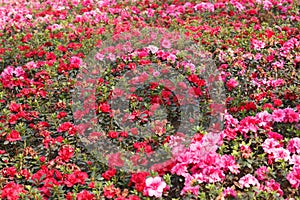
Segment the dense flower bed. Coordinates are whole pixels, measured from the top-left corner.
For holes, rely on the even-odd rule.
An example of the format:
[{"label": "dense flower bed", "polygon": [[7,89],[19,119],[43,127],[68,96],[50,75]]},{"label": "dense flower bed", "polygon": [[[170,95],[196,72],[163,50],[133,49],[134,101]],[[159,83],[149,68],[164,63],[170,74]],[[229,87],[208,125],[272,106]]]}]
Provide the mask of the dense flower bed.
[{"label": "dense flower bed", "polygon": [[[203,1],[158,0],[124,1],[106,0],[102,1],[82,0],[41,1],[37,0],[2,0],[0,8],[0,192],[1,199],[107,199],[130,200],[162,198],[167,199],[300,199],[300,57],[300,5],[298,1],[288,0],[225,0]],[[187,39],[201,46],[201,50],[211,56],[220,75],[219,79],[224,86],[224,109],[220,108],[225,123],[218,133],[205,129],[205,113],[214,113],[213,100],[208,93],[209,83],[198,73],[200,66],[185,62],[185,56],[176,51],[172,52],[163,51],[173,46],[169,37],[161,38],[159,45],[135,50],[129,55],[118,57],[112,53],[108,56],[111,65],[102,77],[86,84],[95,85],[97,104],[89,108],[97,113],[97,120],[103,130],[86,131],[90,122],[76,123],[90,112],[86,109],[74,111],[75,103],[72,98],[78,83],[78,75],[92,49],[101,48],[109,36],[115,37],[133,30],[143,30],[150,27],[180,33]],[[151,121],[150,136],[146,136],[134,127],[124,131],[111,123],[111,117],[117,113],[109,103],[113,101],[110,97],[118,98],[124,91],[113,88],[122,70],[142,70],[133,84],[147,81],[146,72],[158,77],[160,73],[149,66],[154,63],[167,69],[174,68],[184,74],[191,88],[183,82],[178,83],[179,90],[186,90],[189,95],[201,99],[202,117],[199,123],[192,118],[186,119],[189,124],[195,124],[195,128],[190,130],[192,137],[188,145],[183,145],[186,139],[184,133],[176,132],[176,123],[171,122],[178,115],[178,103],[172,92],[160,86],[158,82],[153,82],[146,88],[135,88],[136,96],[130,96],[131,107],[126,116],[140,124],[147,123],[153,116],[152,111],[162,105],[169,109],[167,120],[160,118]],[[101,151],[98,155],[108,163],[100,161],[81,138],[86,133],[89,143],[106,140],[133,153],[128,159],[118,151],[107,155]],[[158,146],[163,146],[169,154],[163,162],[153,163],[148,169],[130,170],[121,168],[128,164],[146,166]],[[97,54],[97,60],[103,60],[102,54]]]}]

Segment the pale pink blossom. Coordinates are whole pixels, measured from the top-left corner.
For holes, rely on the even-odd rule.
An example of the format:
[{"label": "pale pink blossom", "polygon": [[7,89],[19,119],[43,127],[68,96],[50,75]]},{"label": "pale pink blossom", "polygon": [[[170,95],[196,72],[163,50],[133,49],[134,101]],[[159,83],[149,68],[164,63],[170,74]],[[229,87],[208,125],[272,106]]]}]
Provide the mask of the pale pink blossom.
[{"label": "pale pink blossom", "polygon": [[296,166],[300,166],[300,155],[297,155],[295,154],[291,156],[289,160],[289,164],[292,164]]},{"label": "pale pink blossom", "polygon": [[269,139],[266,139],[262,145],[263,150],[267,153],[269,154],[272,153],[275,148],[279,148],[280,146],[279,142],[276,140],[272,138],[267,138]]},{"label": "pale pink blossom", "polygon": [[164,48],[168,49],[172,47],[171,41],[167,39],[163,39],[161,43],[161,46]]},{"label": "pale pink blossom", "polygon": [[239,183],[243,189],[244,187],[248,188],[250,187],[252,186],[250,185],[259,187],[260,185],[260,184],[256,178],[250,174],[248,174],[246,175],[241,178],[240,177]]},{"label": "pale pink blossom", "polygon": [[264,112],[260,112],[256,114],[256,118],[260,121],[259,124],[259,126],[264,126],[268,123],[272,121],[272,115],[267,112],[268,111],[262,111]]},{"label": "pale pink blossom", "polygon": [[144,191],[146,195],[151,197],[154,196],[158,198],[162,197],[163,192],[167,185],[161,177],[150,177],[146,179],[146,186],[144,190]]},{"label": "pale pink blossom", "polygon": [[252,42],[252,44],[255,50],[260,50],[264,48],[265,48],[266,44],[263,42],[256,39],[253,39]]},{"label": "pale pink blossom", "polygon": [[288,150],[281,147],[279,148],[275,148],[272,150],[273,156],[274,154],[275,161],[281,160],[283,159],[284,161],[288,161],[290,157],[290,152]]}]

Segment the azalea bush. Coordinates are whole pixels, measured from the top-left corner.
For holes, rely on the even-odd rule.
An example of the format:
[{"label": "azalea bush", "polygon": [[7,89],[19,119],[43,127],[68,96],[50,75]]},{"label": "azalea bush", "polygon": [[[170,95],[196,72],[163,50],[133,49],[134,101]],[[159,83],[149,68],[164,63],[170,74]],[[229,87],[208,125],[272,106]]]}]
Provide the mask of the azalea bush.
[{"label": "azalea bush", "polygon": [[120,1],[108,0],[101,1],[85,0],[40,1],[2,0],[0,8],[0,176],[0,199],[110,199],[127,200],[152,199],[300,199],[300,49],[300,5],[298,1],[288,0],[233,0],[195,1],[163,0]]}]

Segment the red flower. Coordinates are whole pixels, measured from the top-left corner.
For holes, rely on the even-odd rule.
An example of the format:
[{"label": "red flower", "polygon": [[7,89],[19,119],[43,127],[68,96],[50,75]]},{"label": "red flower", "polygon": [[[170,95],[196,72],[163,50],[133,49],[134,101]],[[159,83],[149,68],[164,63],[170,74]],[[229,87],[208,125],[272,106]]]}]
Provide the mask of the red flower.
[{"label": "red flower", "polygon": [[76,195],[76,200],[91,200],[95,199],[95,198],[94,194],[91,193],[86,190],[84,190],[82,191]]},{"label": "red flower", "polygon": [[15,200],[19,199],[20,192],[21,193],[26,193],[26,191],[22,188],[24,187],[20,185],[15,183],[16,182],[10,182],[6,184],[2,189],[2,191],[1,198],[4,199],[6,198],[8,200]]},{"label": "red flower", "polygon": [[2,172],[2,174],[4,177],[9,176],[11,180],[12,178],[13,180],[13,178],[17,173],[17,171],[15,167],[5,167],[7,168],[3,168],[1,172]]},{"label": "red flower", "polygon": [[58,132],[64,132],[69,131],[67,132],[71,135],[75,135],[76,133],[76,127],[70,122],[64,122],[66,123],[62,123],[58,128]]},{"label": "red flower", "polygon": [[147,176],[149,176],[149,173],[147,172],[139,172],[134,174],[133,174],[130,180],[130,185],[133,184],[135,184],[135,188],[138,192],[142,192],[144,189],[146,185],[145,179],[146,181]]},{"label": "red flower", "polygon": [[119,188],[115,188],[113,184],[109,186],[105,186],[104,189],[104,195],[106,198],[110,198],[110,199],[119,194],[120,194],[120,190]]},{"label": "red flower", "polygon": [[62,146],[58,154],[59,154],[59,157],[63,160],[61,161],[68,162],[70,158],[74,155],[74,148],[72,146],[68,145],[63,145],[65,146]]},{"label": "red flower", "polygon": [[65,182],[65,183],[67,187],[71,187],[76,184],[79,184],[84,185],[85,183],[85,179],[89,178],[88,177],[87,173],[77,170],[78,171],[75,171],[71,174],[67,175]]},{"label": "red flower", "polygon": [[282,105],[282,101],[279,99],[274,99],[273,102],[275,107],[278,107]]},{"label": "red flower", "polygon": [[21,108],[20,104],[14,103],[16,102],[11,102],[10,106],[9,107],[10,111],[13,112],[19,112],[20,106]]},{"label": "red flower", "polygon": [[100,111],[104,113],[108,113],[111,112],[110,107],[110,105],[106,103],[102,103],[99,107]]},{"label": "red flower", "polygon": [[59,119],[63,118],[67,116],[67,113],[63,111],[59,113],[58,112],[57,119]]},{"label": "red flower", "polygon": [[108,137],[109,137],[114,139],[118,137],[118,132],[114,131],[109,131],[108,133]]},{"label": "red flower", "polygon": [[110,180],[116,173],[116,169],[112,168],[106,171],[107,172],[102,173],[102,177],[106,180]]},{"label": "red flower", "polygon": [[11,133],[6,136],[6,140],[10,142],[13,142],[21,140],[20,133],[14,130],[12,130]]}]

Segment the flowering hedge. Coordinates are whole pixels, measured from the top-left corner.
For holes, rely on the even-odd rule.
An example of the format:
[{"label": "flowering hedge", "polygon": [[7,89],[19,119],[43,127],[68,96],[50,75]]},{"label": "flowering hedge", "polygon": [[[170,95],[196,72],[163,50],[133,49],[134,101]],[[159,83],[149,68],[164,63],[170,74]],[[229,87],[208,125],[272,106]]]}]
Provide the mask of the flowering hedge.
[{"label": "flowering hedge", "polygon": [[[155,199],[300,199],[300,193],[300,34],[300,5],[298,1],[288,0],[225,0],[203,1],[157,0],[125,1],[105,0],[101,1],[85,0],[73,0],[49,1],[2,0],[0,10],[0,172],[0,199],[113,199],[124,200]],[[209,105],[212,100],[207,91],[209,83],[198,74],[200,66],[185,62],[185,57],[176,51],[169,53],[161,50],[172,46],[167,37],[160,40],[161,44],[134,51],[130,59],[110,54],[111,66],[104,76],[91,84],[97,86],[97,105],[91,109],[97,113],[97,119],[103,130],[90,131],[88,137],[90,143],[104,139],[133,153],[128,159],[135,165],[146,166],[157,147],[163,146],[169,154],[163,162],[153,164],[148,170],[123,170],[123,166],[129,164],[119,151],[107,155],[98,151],[98,155],[108,163],[102,162],[88,149],[82,135],[89,127],[75,122],[87,114],[87,110],[74,111],[75,102],[71,99],[77,86],[78,75],[92,49],[101,48],[109,35],[113,37],[134,30],[142,30],[151,27],[181,33],[185,38],[197,44],[213,59],[225,91],[222,130],[217,134],[205,129],[205,116],[215,112]],[[179,114],[177,101],[172,92],[154,82],[145,88],[136,88],[134,96],[130,96],[130,119],[142,125],[152,119],[152,112],[162,105],[169,111],[166,119],[151,120],[151,134],[147,137],[134,127],[124,131],[112,126],[111,119],[116,113],[107,100],[110,95],[121,96],[125,92],[114,87],[121,71],[142,69],[157,77],[161,73],[151,68],[151,63],[168,68],[173,67],[182,72],[191,86],[190,91],[184,82],[177,83],[179,89],[201,100],[202,115],[199,122],[192,118],[184,120],[193,125],[191,141],[185,146],[186,135],[176,131],[177,124],[171,121]],[[137,83],[147,80],[147,76],[141,72]],[[103,59],[99,53],[97,60]]]}]

